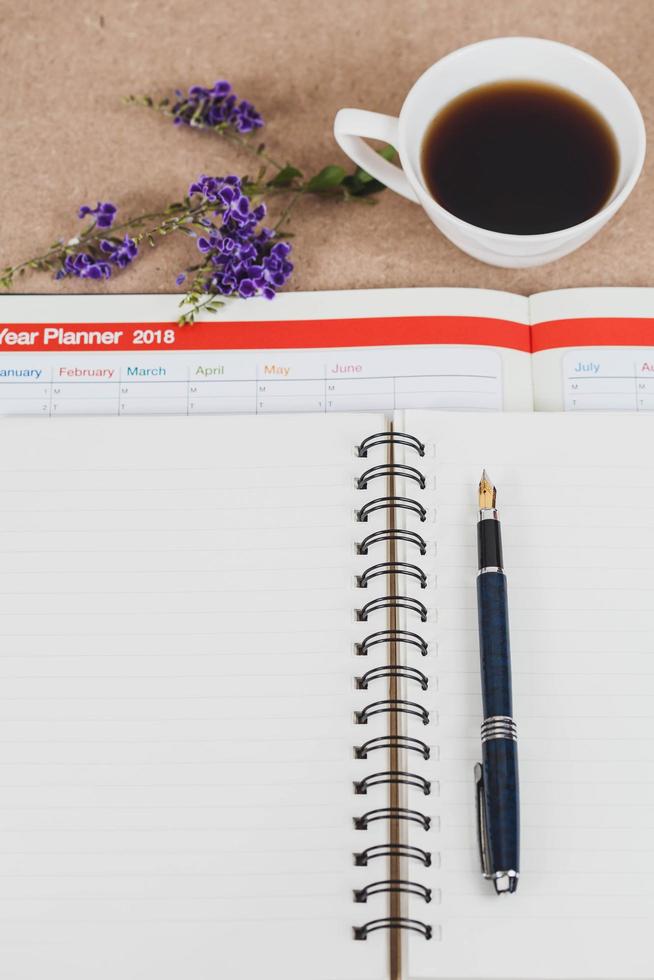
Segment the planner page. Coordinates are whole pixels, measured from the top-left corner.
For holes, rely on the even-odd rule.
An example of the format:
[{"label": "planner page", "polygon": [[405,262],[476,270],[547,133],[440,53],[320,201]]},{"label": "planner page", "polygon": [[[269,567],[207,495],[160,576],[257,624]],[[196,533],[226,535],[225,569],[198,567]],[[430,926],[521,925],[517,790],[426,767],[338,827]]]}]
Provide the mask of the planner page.
[{"label": "planner page", "polygon": [[560,290],[530,296],[530,316],[532,327],[534,406],[536,410],[654,412],[654,288],[600,287]]},{"label": "planner page", "polygon": [[0,433],[0,977],[10,980],[386,980],[385,935],[354,942],[353,925],[384,914],[384,895],[355,907],[352,891],[370,878],[369,869],[354,867],[355,849],[378,842],[380,830],[362,834],[354,829],[354,710],[365,693],[354,691],[355,603],[355,506],[362,501],[353,481],[362,468],[354,448],[367,433],[384,428],[383,417],[340,414],[335,417],[1,420]]},{"label": "planner page", "polygon": [[[424,465],[433,527],[423,524],[438,550],[425,558],[425,570],[436,575],[437,643],[429,689],[419,699],[430,709],[432,759],[422,767],[433,783],[431,795],[421,800],[421,809],[432,817],[431,833],[412,836],[411,841],[432,851],[432,868],[412,869],[412,876],[432,888],[432,903],[412,899],[411,915],[432,925],[432,940],[410,939],[409,975],[414,980],[442,978],[504,980],[641,980],[654,976],[651,932],[654,921],[654,732],[654,581],[651,558],[654,545],[654,512],[652,508],[654,418],[643,415],[465,415],[407,412],[399,424],[428,443]],[[483,466],[496,486],[509,594],[515,719],[518,727],[522,834],[521,878],[516,894],[499,896],[482,876],[477,845],[473,767],[480,758],[481,695],[476,601],[478,485]]]},{"label": "planner page", "polygon": [[255,414],[298,412],[321,414],[348,411],[392,411],[398,408],[422,408],[476,410],[532,410],[529,310],[527,297],[492,290],[415,288],[405,289],[351,290],[280,294],[272,303],[264,299],[232,300],[216,314],[205,314],[195,325],[178,326],[180,295],[44,296],[0,296],[0,414],[14,415]]}]

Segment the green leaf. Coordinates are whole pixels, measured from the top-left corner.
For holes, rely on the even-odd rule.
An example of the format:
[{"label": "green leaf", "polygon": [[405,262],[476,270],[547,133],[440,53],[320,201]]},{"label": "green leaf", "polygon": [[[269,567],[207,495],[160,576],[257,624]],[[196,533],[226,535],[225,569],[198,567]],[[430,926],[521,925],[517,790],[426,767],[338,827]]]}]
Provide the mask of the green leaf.
[{"label": "green leaf", "polygon": [[307,185],[307,191],[314,192],[329,191],[341,185],[346,176],[345,170],[341,166],[335,165],[328,165],[310,179]]},{"label": "green leaf", "polygon": [[[388,145],[381,148],[376,151],[381,157],[387,161],[392,161],[396,154],[395,150],[392,146]],[[358,179],[365,184],[375,179],[360,167],[357,167],[355,174]]]},{"label": "green leaf", "polygon": [[291,184],[295,178],[302,178],[302,172],[296,168],[290,165],[286,165],[270,180],[268,181],[268,185],[272,187],[285,187]]},{"label": "green leaf", "polygon": [[[383,191],[387,187],[383,183],[374,178],[360,167],[357,167],[353,174],[347,176],[343,182],[343,185],[351,196],[358,197],[363,197]],[[388,145],[377,150],[378,154],[384,159],[390,162],[397,155],[395,150],[392,146]]]},{"label": "green leaf", "polygon": [[389,144],[377,150],[377,151],[384,159],[388,161],[392,161],[397,154],[397,152],[394,147]]}]

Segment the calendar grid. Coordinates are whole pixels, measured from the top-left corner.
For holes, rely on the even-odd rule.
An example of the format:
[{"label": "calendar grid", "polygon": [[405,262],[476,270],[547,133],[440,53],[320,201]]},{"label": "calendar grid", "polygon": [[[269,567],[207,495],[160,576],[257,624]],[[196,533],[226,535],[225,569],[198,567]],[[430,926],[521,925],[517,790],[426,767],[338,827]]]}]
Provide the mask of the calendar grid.
[{"label": "calendar grid", "polygon": [[571,411],[589,411],[620,410],[639,412],[654,411],[654,350],[585,349],[568,351],[563,360],[564,394],[565,409]]},{"label": "calendar grid", "polygon": [[408,348],[350,349],[339,351],[198,352],[168,351],[135,355],[128,353],[102,354],[81,352],[23,355],[15,353],[0,353],[0,415],[60,416],[65,415],[131,415],[154,414],[184,415],[362,411],[391,411],[397,408],[459,408],[473,410],[500,410],[502,406],[501,358],[492,350],[459,351],[434,347],[415,350]]}]

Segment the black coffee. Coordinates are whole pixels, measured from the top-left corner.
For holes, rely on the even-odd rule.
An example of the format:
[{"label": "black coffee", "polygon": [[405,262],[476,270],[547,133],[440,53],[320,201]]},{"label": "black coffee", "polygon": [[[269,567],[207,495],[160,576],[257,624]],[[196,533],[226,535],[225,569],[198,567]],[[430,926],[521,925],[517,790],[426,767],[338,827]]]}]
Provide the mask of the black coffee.
[{"label": "black coffee", "polygon": [[448,104],[433,120],[425,135],[422,148],[422,170],[427,185],[435,200],[454,215],[478,227],[511,234],[542,234],[570,227],[596,214],[611,196],[617,176],[619,157],[615,136],[602,116],[586,101],[558,87],[529,81],[493,83],[470,90]]}]

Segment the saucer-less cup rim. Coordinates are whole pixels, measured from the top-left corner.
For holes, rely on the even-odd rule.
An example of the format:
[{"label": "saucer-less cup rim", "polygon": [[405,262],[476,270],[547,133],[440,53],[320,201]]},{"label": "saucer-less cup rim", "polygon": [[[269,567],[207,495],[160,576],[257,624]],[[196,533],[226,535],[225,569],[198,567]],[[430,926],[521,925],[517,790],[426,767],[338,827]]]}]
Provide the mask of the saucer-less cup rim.
[{"label": "saucer-less cup rim", "polygon": [[[450,53],[429,67],[416,81],[405,98],[399,117],[353,108],[344,108],[337,113],[334,123],[335,138],[345,153],[368,173],[401,195],[416,203],[425,205],[434,217],[440,216],[444,223],[470,236],[482,236],[487,243],[529,245],[561,242],[563,236],[573,235],[580,245],[585,241],[620,208],[635,186],[644,163],[646,142],[645,127],[639,107],[629,89],[613,71],[597,59],[583,51],[556,41],[529,37],[500,37],[473,43]],[[585,221],[555,231],[540,234],[522,235],[494,231],[465,221],[444,208],[427,190],[421,171],[416,172],[406,145],[407,118],[413,111],[416,94],[426,87],[434,76],[442,73],[458,60],[492,48],[509,50],[527,44],[535,51],[563,53],[585,62],[609,80],[631,111],[637,144],[634,162],[618,193],[614,191],[601,209]],[[365,142],[365,138],[379,140],[394,146],[399,155],[401,167],[386,161]],[[530,76],[528,71],[517,76],[499,71],[495,80],[542,80],[537,72]],[[452,97],[486,83],[482,82],[462,87]],[[422,126],[420,143],[428,126],[441,107]],[[574,90],[562,80],[560,84],[563,89]],[[595,106],[604,115],[600,105]]]}]

